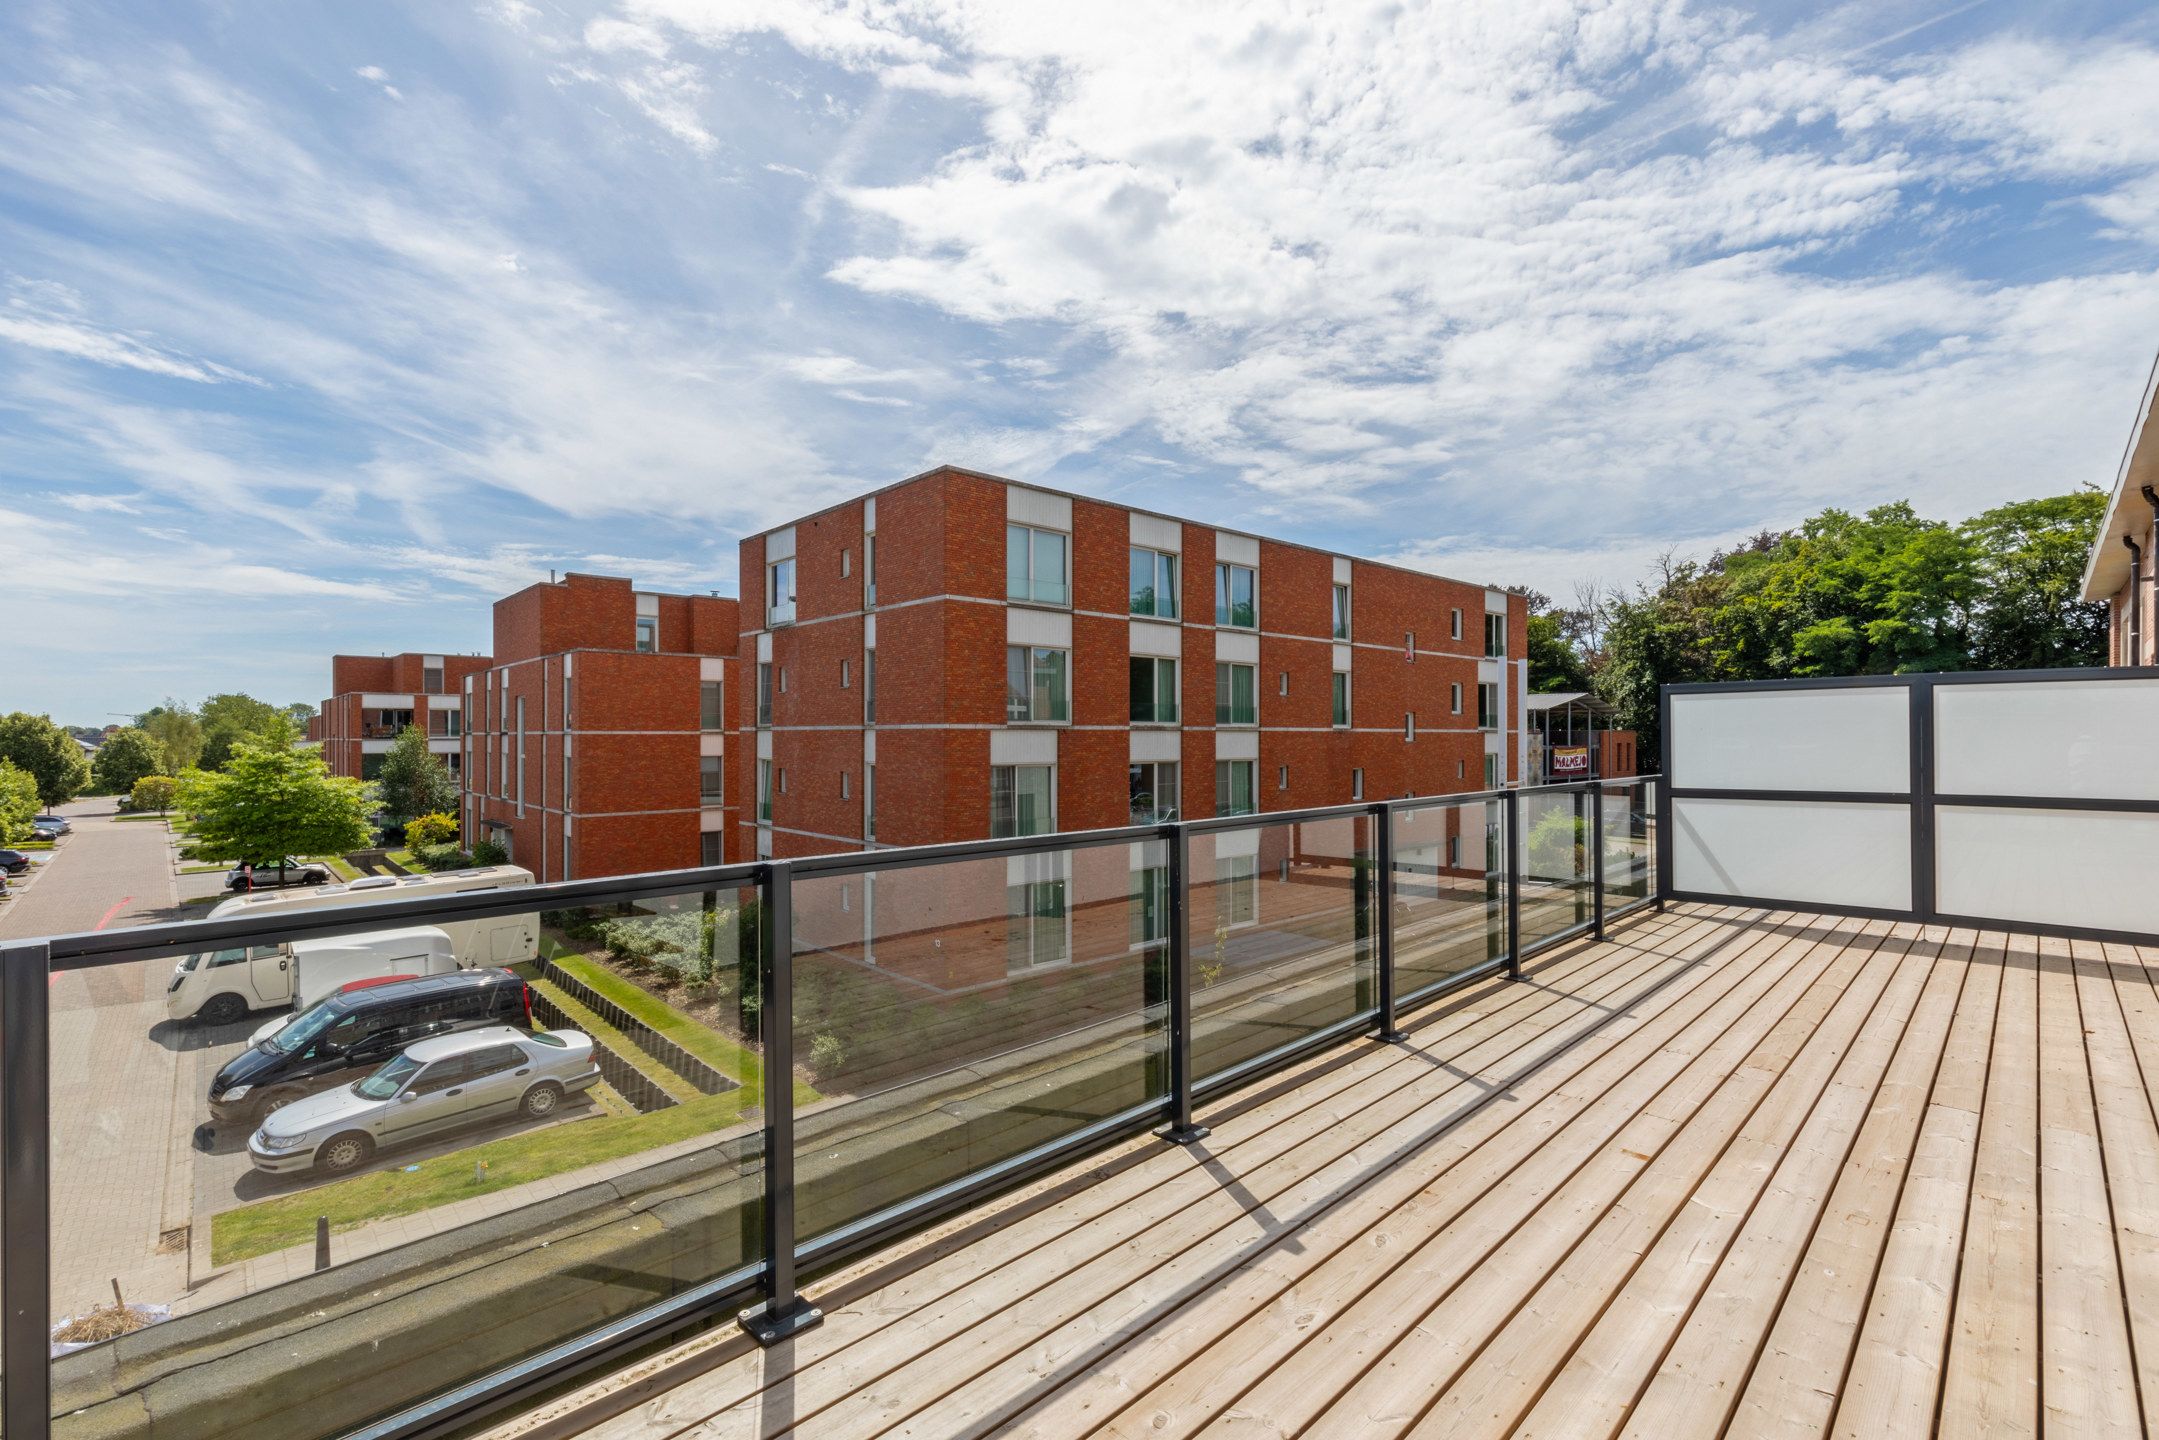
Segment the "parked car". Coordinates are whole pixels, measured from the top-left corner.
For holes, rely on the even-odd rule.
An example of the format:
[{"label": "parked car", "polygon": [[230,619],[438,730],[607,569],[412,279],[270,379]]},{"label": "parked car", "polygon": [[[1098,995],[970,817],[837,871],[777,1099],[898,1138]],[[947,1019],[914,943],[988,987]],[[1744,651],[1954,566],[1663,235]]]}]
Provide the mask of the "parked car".
[{"label": "parked car", "polygon": [[41,821],[34,821],[31,826],[33,838],[43,841],[56,842],[64,835],[70,832]]},{"label": "parked car", "polygon": [[50,829],[61,835],[70,834],[72,829],[71,821],[66,817],[54,814],[47,813],[34,816],[31,823],[36,829]]},{"label": "parked car", "polygon": [[348,1084],[419,1040],[485,1027],[531,1028],[531,989],[508,969],[488,968],[418,978],[356,981],[290,1018],[270,1022],[255,1032],[249,1049],[226,1063],[210,1081],[208,1105],[215,1124],[258,1124],[277,1109],[334,1085]]},{"label": "parked car", "polygon": [[572,1030],[526,1033],[504,1025],[422,1040],[359,1081],[286,1105],[272,1113],[249,1139],[249,1159],[258,1171],[281,1174],[310,1169],[334,1176],[355,1170],[379,1150],[425,1139],[459,1127],[518,1116],[537,1121],[555,1113],[570,1093],[587,1089],[599,1079],[590,1037]]},{"label": "parked car", "polygon": [[0,849],[0,870],[11,875],[22,874],[31,864],[30,856],[23,852],[11,849]]},{"label": "parked car", "polygon": [[305,862],[296,857],[286,857],[284,870],[280,871],[276,860],[254,863],[251,880],[246,865],[234,865],[228,873],[224,888],[234,891],[273,889],[283,886],[314,885],[328,883],[333,877],[328,868],[318,863]]}]

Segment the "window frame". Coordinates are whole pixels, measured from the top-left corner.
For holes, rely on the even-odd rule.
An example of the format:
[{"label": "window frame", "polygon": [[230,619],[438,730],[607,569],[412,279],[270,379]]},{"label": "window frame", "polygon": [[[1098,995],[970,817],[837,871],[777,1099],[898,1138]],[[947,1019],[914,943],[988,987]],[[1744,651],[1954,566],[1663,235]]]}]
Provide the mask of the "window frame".
[{"label": "window frame", "polygon": [[1337,582],[1333,587],[1332,639],[1351,640],[1351,585]]},{"label": "window frame", "polygon": [[[1163,551],[1148,546],[1130,545],[1128,549],[1128,607],[1131,615],[1167,620],[1180,619],[1179,575],[1181,556],[1175,552]],[[1137,587],[1132,583],[1132,571],[1138,567],[1142,556],[1148,557],[1150,572],[1150,609],[1140,609]]]},{"label": "window frame", "polygon": [[[1069,533],[1007,520],[1006,572],[1006,603],[1069,609],[1071,605],[1072,581],[1072,538]],[[1052,537],[1059,543],[1063,577],[1058,583],[1061,592],[1056,599],[1043,599],[1038,592],[1044,583],[1036,578],[1038,555],[1037,542],[1039,537]],[[1015,593],[1016,583],[1011,573],[1015,532],[1028,536],[1025,551],[1027,569],[1021,593]]]},{"label": "window frame", "polygon": [[[1257,681],[1257,665],[1245,662],[1217,660],[1216,665],[1216,692],[1215,724],[1219,727],[1250,728],[1258,726]],[[1247,696],[1249,711],[1245,718],[1237,719],[1236,684],[1239,670],[1248,677]]]},{"label": "window frame", "polygon": [[[1179,724],[1180,702],[1180,660],[1175,657],[1130,655],[1128,666],[1128,705],[1129,723],[1136,726],[1173,726]],[[1148,704],[1152,714],[1143,717],[1135,683],[1140,666],[1148,669],[1154,697]],[[1164,666],[1168,677],[1166,701],[1163,684]]]},{"label": "window frame", "polygon": [[[1137,825],[1173,823],[1181,817],[1181,767],[1179,761],[1130,761],[1128,765],[1128,812],[1131,824]],[[1137,793],[1141,772],[1146,772],[1147,791],[1154,799],[1155,803],[1150,811],[1143,812],[1131,798]],[[1166,786],[1169,797],[1168,805],[1161,803]]]},{"label": "window frame", "polygon": [[[1019,838],[1054,833],[1057,825],[1057,766],[1053,763],[1048,765],[1007,765],[990,767],[989,830],[990,838]],[[1043,784],[1042,796],[1048,809],[1045,825],[1036,829],[1020,829],[1020,803],[1023,798],[1033,798],[1021,788],[1021,772],[1041,772]],[[1004,778],[1004,784],[1009,801],[1008,828],[1000,828],[998,797],[1000,775]]]},{"label": "window frame", "polygon": [[[1257,567],[1219,560],[1215,566],[1216,627],[1258,631],[1259,627]],[[1235,577],[1240,572],[1249,579],[1249,617],[1243,620],[1236,619],[1237,601],[1234,593]]]},{"label": "window frame", "polygon": [[[796,557],[790,556],[768,562],[765,600],[766,604],[765,622],[768,629],[795,623],[797,614]],[[782,592],[782,578],[784,574],[784,598]]]},{"label": "window frame", "polygon": [[1351,672],[1340,670],[1331,671],[1330,692],[1330,729],[1349,729],[1352,724],[1352,691]]},{"label": "window frame", "polygon": [[[1217,759],[1216,764],[1216,817],[1255,815],[1259,813],[1256,771],[1256,760]],[[1246,808],[1235,808],[1237,789],[1235,781],[1240,772],[1245,778]]]},{"label": "window frame", "polygon": [[[1072,681],[1071,651],[1061,647],[1007,644],[1006,649],[1006,703],[1005,724],[1010,725],[1066,725],[1070,724]],[[1042,661],[1047,656],[1061,657],[1061,663],[1055,667],[1057,674],[1056,692],[1052,698],[1052,715],[1035,714],[1042,691]],[[1020,663],[1027,683],[1017,695],[1025,713],[1016,713],[1013,680],[1015,656],[1025,656]]]}]

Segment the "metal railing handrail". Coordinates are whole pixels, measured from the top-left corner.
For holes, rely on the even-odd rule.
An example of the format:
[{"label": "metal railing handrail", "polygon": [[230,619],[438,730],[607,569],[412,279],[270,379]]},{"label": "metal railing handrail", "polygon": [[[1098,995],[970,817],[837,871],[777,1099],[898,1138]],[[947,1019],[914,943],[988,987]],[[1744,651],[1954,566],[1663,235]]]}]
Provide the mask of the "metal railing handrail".
[{"label": "metal railing handrail", "polygon": [[[793,1074],[794,882],[933,865],[1145,843],[1163,846],[1166,867],[1167,1093],[803,1241],[794,1220],[795,1100],[791,1083],[767,1083],[763,1099],[762,1258],[352,1432],[378,1440],[443,1435],[562,1378],[564,1365],[593,1366],[728,1308],[754,1286],[764,1300],[739,1318],[766,1343],[816,1324],[820,1315],[797,1292],[797,1266],[831,1264],[1151,1124],[1180,1144],[1207,1133],[1194,1119],[1195,1096],[1226,1090],[1325,1046],[1364,1034],[1399,1040],[1398,1016],[1504,967],[1510,978],[1538,951],[1590,933],[1601,940],[1608,919],[1662,902],[1660,882],[1616,913],[1605,906],[1605,795],[1639,786],[1650,796],[1653,777],[1597,777],[1550,784],[927,846],[885,849],[428,895],[402,895],[384,886],[380,898],[333,907],[58,935],[0,945],[0,1216],[8,1249],[0,1273],[0,1431],[13,1440],[46,1440],[50,1433],[50,979],[56,971],[108,966],[183,953],[364,931],[402,923],[439,923],[755,888],[760,908],[760,1027],[765,1075]],[[1356,943],[1371,941],[1375,1004],[1201,1080],[1193,1074],[1193,965],[1188,924],[1189,850],[1196,836],[1339,820],[1370,822],[1372,833],[1357,855],[1369,858],[1376,882],[1353,902],[1377,918]],[[1426,810],[1501,805],[1506,842],[1484,875],[1505,882],[1505,950],[1403,998],[1395,987],[1395,816]],[[1522,811],[1525,796],[1588,794],[1588,872],[1566,883],[1591,887],[1592,916],[1525,947],[1520,933],[1524,872]]]}]

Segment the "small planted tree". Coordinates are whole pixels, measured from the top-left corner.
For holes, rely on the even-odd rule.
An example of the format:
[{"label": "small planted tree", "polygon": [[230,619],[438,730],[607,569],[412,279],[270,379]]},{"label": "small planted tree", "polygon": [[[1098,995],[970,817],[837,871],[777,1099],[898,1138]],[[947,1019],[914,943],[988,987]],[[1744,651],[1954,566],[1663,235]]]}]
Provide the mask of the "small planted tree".
[{"label": "small planted tree", "polygon": [[416,816],[407,823],[405,829],[407,846],[416,851],[421,848],[445,844],[457,839],[459,831],[459,822],[453,814],[436,812]]},{"label": "small planted tree", "polygon": [[173,777],[160,775],[146,775],[135,782],[129,794],[129,807],[137,811],[155,810],[161,816],[167,812],[177,797],[178,783]]},{"label": "small planted tree", "polygon": [[91,762],[92,787],[98,792],[126,796],[132,791],[137,781],[159,771],[158,752],[149,737],[142,730],[126,726],[104,739]]},{"label": "small planted tree", "polygon": [[30,773],[5,759],[0,759],[0,844],[13,844],[27,837],[39,803],[37,783]]},{"label": "small planted tree", "polygon": [[420,816],[457,810],[459,799],[458,785],[440,759],[431,752],[425,731],[409,725],[398,736],[385,756],[377,781],[384,810],[393,822],[403,823]]},{"label": "small planted tree", "polygon": [[203,855],[283,869],[285,857],[340,853],[367,846],[374,836],[367,819],[375,804],[371,786],[355,779],[332,776],[318,754],[293,748],[291,726],[280,717],[275,732],[258,740],[238,742],[222,773],[191,771],[180,777],[178,802],[198,820],[198,849]]}]

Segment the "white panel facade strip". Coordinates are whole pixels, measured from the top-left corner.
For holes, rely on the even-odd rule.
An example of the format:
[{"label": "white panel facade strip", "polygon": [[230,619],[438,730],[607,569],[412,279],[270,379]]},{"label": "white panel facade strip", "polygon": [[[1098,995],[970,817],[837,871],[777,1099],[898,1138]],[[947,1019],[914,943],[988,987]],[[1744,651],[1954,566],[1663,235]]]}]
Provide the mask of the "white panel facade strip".
[{"label": "white panel facade strip", "polygon": [[1174,624],[1159,624],[1134,620],[1130,625],[1129,650],[1132,655],[1176,658],[1181,655],[1182,627]]},{"label": "white panel facade strip", "polygon": [[700,744],[699,752],[701,756],[718,756],[724,754],[724,734],[719,732],[700,732],[699,740]]},{"label": "white panel facade strip", "polygon": [[768,729],[757,730],[756,758],[763,760],[770,760],[774,757],[773,740],[772,732]]},{"label": "white panel facade strip", "polygon": [[1935,786],[1938,794],[2159,800],[2159,679],[2125,679],[2064,682],[2008,681],[1935,686]]},{"label": "white panel facade strip", "polygon": [[723,831],[726,827],[724,810],[717,808],[704,808],[700,814],[700,833]]},{"label": "white panel facade strip", "polygon": [[994,766],[1017,765],[1045,765],[1056,763],[1056,731],[1045,729],[997,729],[990,732],[990,763]]},{"label": "white panel facade strip", "polygon": [[1216,759],[1221,760],[1257,760],[1258,736],[1256,730],[1219,730],[1215,732],[1216,748]]},{"label": "white panel facade strip", "polygon": [[796,534],[793,525],[770,533],[765,537],[764,558],[766,564],[793,557],[795,553]]},{"label": "white panel facade strip", "polygon": [[360,742],[362,754],[387,754],[394,742],[390,740],[363,740]]},{"label": "white panel facade strip", "polygon": [[873,495],[864,501],[864,511],[863,524],[866,532],[874,532],[877,524],[876,511],[877,501]]},{"label": "white panel facade strip", "polygon": [[866,729],[863,733],[863,757],[865,764],[875,764],[877,759],[877,733],[875,729]]},{"label": "white panel facade strip", "polygon": [[[1201,840],[1211,841],[1212,861],[1240,858],[1253,858],[1258,854],[1261,831],[1255,824],[1255,828],[1216,832],[1204,837],[1195,837],[1193,844],[1195,866],[1203,859]],[[1194,882],[1202,884],[1212,880],[1212,875],[1195,875]]]},{"label": "white panel facade strip", "polygon": [[1044,853],[1006,857],[1008,886],[1070,880],[1072,851],[1053,851]]},{"label": "white panel facade strip", "polygon": [[1021,607],[1007,607],[1007,644],[1066,649],[1072,647],[1072,618],[1069,611],[1053,611]]},{"label": "white panel facade strip", "polygon": [[2159,814],[1941,806],[1936,809],[1937,909],[1944,913],[2012,923],[2085,927],[2159,936]]},{"label": "white panel facade strip", "polygon": [[1902,685],[1848,688],[1809,688],[1674,694],[1670,706],[1672,785],[1683,788],[1767,789],[1904,792],[1910,785],[1909,691]]},{"label": "white panel facade strip", "polygon": [[1008,521],[1068,532],[1072,525],[1071,498],[1018,485],[1008,484],[1006,488]]},{"label": "white panel facade strip", "polygon": [[659,612],[658,595],[650,592],[633,592],[633,597],[636,603],[636,614],[640,617],[656,617]]},{"label": "white panel facade strip", "polygon": [[724,680],[725,659],[704,656],[699,663],[700,681],[710,682]]},{"label": "white panel facade strip", "polygon": [[874,614],[866,617],[864,623],[864,645],[866,649],[875,649],[877,644],[877,618]]},{"label": "white panel facade strip", "polygon": [[442,668],[445,662],[445,657],[441,655],[422,655],[423,666],[430,668]]},{"label": "white panel facade strip", "polygon": [[1216,630],[1215,657],[1217,661],[1257,664],[1259,656],[1259,642],[1256,634],[1240,631]]},{"label": "white panel facade strip", "polygon": [[1352,562],[1348,557],[1336,556],[1332,558],[1333,583],[1340,585],[1349,585],[1352,580]]},{"label": "white panel facade strip", "polygon": [[460,753],[462,746],[462,740],[454,738],[431,738],[429,742],[429,749],[431,753],[439,755]]},{"label": "white panel facade strip", "polygon": [[438,694],[425,697],[429,711],[462,712],[462,695]]},{"label": "white panel facade strip", "polygon": [[399,710],[416,708],[421,699],[434,697],[423,697],[410,694],[368,692],[360,696],[362,708]]},{"label": "white panel facade strip", "polygon": [[1130,761],[1135,762],[1175,762],[1180,760],[1182,751],[1182,731],[1175,729],[1154,729],[1138,728],[1130,732]]},{"label": "white panel facade strip", "polygon": [[1218,563],[1227,563],[1256,567],[1259,562],[1259,544],[1255,537],[1227,532],[1217,531],[1216,536],[1216,559]]},{"label": "white panel facade strip", "polygon": [[1911,906],[1910,809],[1902,804],[1847,804],[1682,798],[1674,801],[1673,836],[1674,887],[1682,891],[1782,901],[1901,910]]},{"label": "white panel facade strip", "polygon": [[773,638],[770,632],[766,631],[758,634],[756,659],[759,664],[771,663],[773,658]]},{"label": "white panel facade strip", "polygon": [[1180,522],[1168,518],[1135,513],[1130,516],[1130,538],[1132,544],[1168,553],[1181,553],[1182,526]]},{"label": "white panel facade strip", "polygon": [[1488,589],[1485,593],[1485,609],[1488,614],[1494,613],[1503,614],[1508,610],[1508,596],[1504,590]]},{"label": "white panel facade strip", "polygon": [[1332,645],[1331,666],[1333,671],[1344,672],[1353,670],[1352,655],[1352,646],[1345,644]]}]

